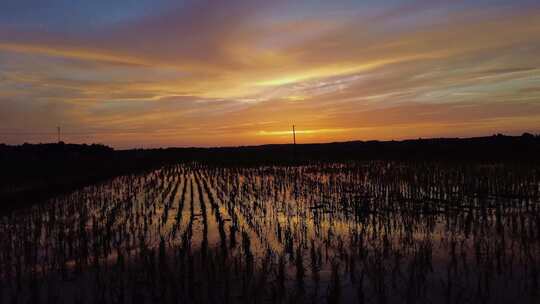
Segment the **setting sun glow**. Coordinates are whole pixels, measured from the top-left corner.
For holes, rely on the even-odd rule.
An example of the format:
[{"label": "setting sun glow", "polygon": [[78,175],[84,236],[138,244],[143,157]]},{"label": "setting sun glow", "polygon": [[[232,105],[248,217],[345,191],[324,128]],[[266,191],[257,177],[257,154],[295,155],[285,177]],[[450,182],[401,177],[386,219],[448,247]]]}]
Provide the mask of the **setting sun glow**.
[{"label": "setting sun glow", "polygon": [[326,142],[346,140],[397,139],[424,137],[488,135],[498,133],[538,132],[540,125],[540,8],[536,1],[461,1],[443,2],[409,1],[348,1],[305,3],[254,1],[201,2],[141,1],[128,6],[101,0],[74,11],[66,1],[55,1],[51,7],[31,10],[25,2],[0,5],[0,141],[12,144],[54,141],[56,126],[63,126],[66,142],[101,142],[118,148],[180,146],[225,146],[291,142],[290,129],[293,124],[298,126],[298,142]]}]

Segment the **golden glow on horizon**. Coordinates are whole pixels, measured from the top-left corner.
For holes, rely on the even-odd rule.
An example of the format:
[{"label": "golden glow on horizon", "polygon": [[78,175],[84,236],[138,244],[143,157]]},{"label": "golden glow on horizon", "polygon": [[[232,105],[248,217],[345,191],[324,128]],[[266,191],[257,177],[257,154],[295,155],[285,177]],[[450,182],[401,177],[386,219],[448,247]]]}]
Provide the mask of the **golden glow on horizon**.
[{"label": "golden glow on horizon", "polygon": [[[216,146],[288,142],[292,123],[300,127],[297,133],[307,142],[365,139],[397,139],[436,136],[467,136],[514,132],[538,132],[540,118],[540,11],[512,12],[480,10],[445,14],[445,18],[423,25],[406,25],[389,31],[386,20],[367,21],[348,15],[320,19],[316,14],[297,21],[294,17],[284,17],[277,22],[264,22],[257,18],[247,20],[241,8],[235,18],[211,22],[202,18],[186,21],[173,14],[169,20],[150,19],[130,27],[113,27],[98,35],[64,35],[54,32],[3,35],[5,29],[0,29],[0,54],[3,64],[0,76],[0,133],[30,133],[36,130],[47,130],[61,124],[65,130],[87,135],[74,135],[66,139],[75,142],[100,142],[119,147],[137,146],[141,142],[157,146]],[[54,136],[17,137],[12,135],[0,135],[0,142],[16,143],[54,140]],[[196,38],[185,35],[196,30]],[[24,116],[25,126],[19,123]]]},{"label": "golden glow on horizon", "polygon": [[[296,130],[295,133],[300,135],[303,134],[314,134],[325,133],[329,133],[344,132],[352,130],[350,129],[316,129],[314,130]],[[279,131],[268,131],[262,130],[257,133],[258,135],[267,136],[275,136],[288,135],[292,135],[293,131],[292,130],[284,131],[283,130]]]}]

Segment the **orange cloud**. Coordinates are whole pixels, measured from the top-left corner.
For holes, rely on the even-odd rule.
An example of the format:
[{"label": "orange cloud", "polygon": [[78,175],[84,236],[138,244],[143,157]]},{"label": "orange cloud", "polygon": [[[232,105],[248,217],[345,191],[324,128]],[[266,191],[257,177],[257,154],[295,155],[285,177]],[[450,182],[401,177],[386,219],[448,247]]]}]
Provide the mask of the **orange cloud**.
[{"label": "orange cloud", "polygon": [[[448,13],[443,20],[432,21],[429,26],[413,25],[386,30],[387,20],[357,18],[353,15],[321,18],[317,15],[297,19],[290,17],[272,23],[259,17],[263,14],[253,7],[246,9],[234,7],[230,14],[222,15],[217,11],[172,12],[108,29],[91,35],[57,37],[55,33],[0,34],[0,55],[7,59],[0,74],[0,97],[1,129],[18,129],[23,116],[29,123],[22,131],[43,130],[60,124],[86,136],[74,136],[73,140],[95,140],[123,147],[145,142],[155,145],[201,145],[254,144],[288,141],[290,125],[300,125],[299,134],[307,141],[326,141],[377,138],[399,138],[435,135],[474,134],[480,132],[529,130],[537,125],[540,76],[538,51],[540,47],[540,13],[536,11],[514,13],[479,11]],[[0,141],[13,142],[13,137],[0,136]],[[396,14],[387,13],[384,18],[398,18]]]}]

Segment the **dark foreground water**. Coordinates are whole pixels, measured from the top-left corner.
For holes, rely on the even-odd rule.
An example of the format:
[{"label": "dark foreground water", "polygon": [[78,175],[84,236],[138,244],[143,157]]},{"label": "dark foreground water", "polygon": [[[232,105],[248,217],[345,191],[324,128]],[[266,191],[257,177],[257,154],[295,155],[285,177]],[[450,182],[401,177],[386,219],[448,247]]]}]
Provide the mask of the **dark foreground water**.
[{"label": "dark foreground water", "polygon": [[293,167],[219,168],[193,164],[168,167],[145,174],[125,176],[89,187],[39,206],[0,217],[0,303],[465,303],[540,303],[540,170],[533,167],[503,164],[370,163],[327,164]]}]

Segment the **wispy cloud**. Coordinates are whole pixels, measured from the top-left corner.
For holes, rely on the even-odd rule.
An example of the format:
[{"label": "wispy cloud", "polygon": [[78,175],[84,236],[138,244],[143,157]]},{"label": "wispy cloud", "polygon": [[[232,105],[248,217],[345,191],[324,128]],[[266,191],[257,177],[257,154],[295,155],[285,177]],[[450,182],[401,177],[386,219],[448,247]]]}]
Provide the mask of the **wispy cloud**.
[{"label": "wispy cloud", "polygon": [[[49,19],[53,11],[33,12],[31,19],[21,17],[19,24],[12,15],[27,13],[33,6],[18,6],[10,13],[0,8],[0,128],[20,131],[25,134],[41,134],[59,124],[86,135],[72,138],[77,141],[94,140],[122,147],[137,146],[141,141],[154,145],[204,145],[249,144],[282,141],[293,123],[302,127],[298,134],[311,141],[325,141],[376,138],[398,138],[426,136],[426,129],[437,130],[436,135],[476,134],[480,132],[502,132],[537,131],[540,76],[540,8],[533,1],[468,2],[418,1],[389,4],[377,2],[303,4],[234,1],[223,3],[186,1],[183,6],[171,2],[134,7],[124,13],[115,5],[110,16],[96,19],[100,23],[91,25],[71,18],[65,20],[66,29]],[[14,142],[51,140],[47,135],[26,136],[0,135],[0,141]],[[93,20],[93,14],[106,14],[107,3],[98,3],[87,12],[79,12],[81,20]],[[72,7],[62,4],[57,14],[69,11]],[[111,132],[100,132],[91,130],[115,130]]]}]

